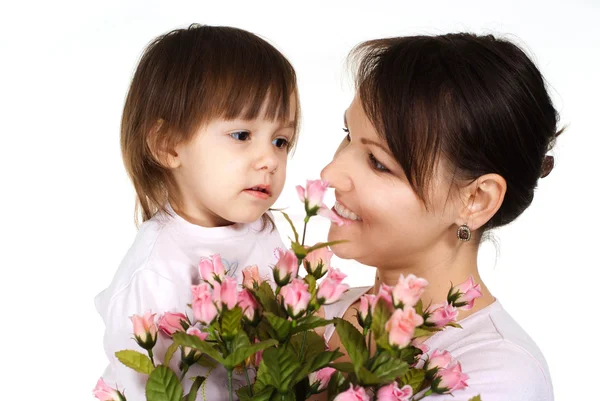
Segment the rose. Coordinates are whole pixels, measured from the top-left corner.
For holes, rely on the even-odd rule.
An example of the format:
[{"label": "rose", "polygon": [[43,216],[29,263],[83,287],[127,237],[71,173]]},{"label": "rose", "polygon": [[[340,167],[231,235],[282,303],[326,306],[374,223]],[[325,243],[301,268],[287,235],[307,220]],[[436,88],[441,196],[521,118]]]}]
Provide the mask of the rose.
[{"label": "rose", "polygon": [[412,387],[409,385],[404,385],[401,389],[395,381],[390,384],[380,388],[377,393],[377,400],[380,401],[409,401],[409,400],[413,393]]},{"label": "rose", "polygon": [[165,312],[160,318],[158,322],[158,328],[170,337],[176,332],[183,332],[191,325],[186,315],[181,313]]},{"label": "rose", "polygon": [[408,345],[411,341],[416,327],[423,324],[423,318],[417,314],[414,308],[410,307],[405,307],[405,309],[396,309],[390,318],[386,323],[384,328],[389,335],[389,340],[390,344],[402,348]]},{"label": "rose", "polygon": [[369,328],[372,322],[372,318],[377,299],[377,296],[370,294],[366,294],[360,297],[360,304],[358,312],[358,321],[362,328]]},{"label": "rose", "polygon": [[[185,365],[190,366],[197,362],[201,355],[200,351],[194,348],[183,346],[182,349],[182,360]],[[198,328],[192,326],[187,329],[186,334],[198,337],[200,340],[204,341],[208,337],[208,333],[200,331]]]},{"label": "rose", "polygon": [[125,396],[117,390],[110,387],[104,382],[103,378],[100,378],[97,383],[93,391],[93,395],[101,401],[126,401]]},{"label": "rose", "polygon": [[366,392],[365,389],[359,386],[354,387],[351,383],[350,388],[336,396],[333,401],[367,401],[371,399]]},{"label": "rose", "polygon": [[391,312],[395,310],[395,308],[393,304],[392,293],[393,287],[389,286],[385,284],[381,284],[375,303],[376,304],[378,303],[380,299],[384,301],[384,304],[389,308],[387,309]]},{"label": "rose", "polygon": [[473,306],[476,299],[482,296],[481,287],[479,284],[475,284],[474,280],[471,275],[466,281],[456,286],[451,289],[450,294],[448,298],[448,302],[452,304],[459,309],[468,310],[472,309]]},{"label": "rose", "polygon": [[326,389],[332,376],[336,371],[334,368],[329,367],[325,367],[315,372],[310,373],[308,377],[310,386],[313,387],[313,393],[317,393],[322,391]]},{"label": "rose", "polygon": [[306,189],[300,185],[296,186],[296,189],[300,200],[305,204],[305,208],[306,212],[309,216],[314,216],[322,205],[324,196],[328,185],[327,181],[319,180],[307,180]]},{"label": "rose", "polygon": [[213,296],[215,304],[219,310],[224,307],[229,310],[233,309],[236,305],[238,300],[237,283],[236,279],[232,277],[225,277],[221,283],[215,282],[213,286],[214,287]]},{"label": "rose", "polygon": [[350,287],[346,284],[341,283],[346,276],[346,275],[339,270],[331,267],[326,277],[320,284],[317,293],[317,299],[320,304],[329,304],[337,301],[346,290]]},{"label": "rose", "polygon": [[199,271],[202,279],[212,285],[216,282],[220,282],[225,276],[225,271],[222,262],[220,254],[216,254],[212,255],[210,259],[201,259],[199,266]]},{"label": "rose", "polygon": [[258,265],[252,265],[242,270],[243,277],[243,281],[242,285],[247,288],[251,289],[255,288],[255,283],[259,287],[262,281],[259,274]]},{"label": "rose", "polygon": [[214,303],[210,286],[208,283],[203,283],[192,287],[192,292],[193,296],[192,307],[194,313],[194,317],[200,322],[207,325],[211,323],[214,320],[218,313],[217,308]]},{"label": "rose", "polygon": [[307,272],[315,277],[317,280],[327,273],[330,267],[330,262],[333,255],[332,251],[326,247],[323,247],[309,252],[303,260],[304,266]]},{"label": "rose", "polygon": [[277,249],[276,252],[278,258],[278,262],[273,269],[274,278],[276,282],[279,286],[284,286],[289,283],[290,280],[296,278],[298,271],[298,262],[297,258],[295,254],[292,250],[287,250]]},{"label": "rose", "polygon": [[454,306],[450,304],[436,304],[430,307],[431,311],[428,314],[426,321],[428,326],[443,327],[449,323],[455,321],[458,314],[458,310]]},{"label": "rose", "polygon": [[457,362],[449,368],[442,368],[438,370],[432,383],[431,388],[434,393],[441,394],[451,393],[457,390],[463,389],[467,387],[467,381],[469,377],[467,374],[462,373],[462,369],[460,363]]},{"label": "rose", "polygon": [[289,316],[293,319],[298,318],[306,311],[311,298],[311,294],[308,290],[308,286],[302,279],[293,279],[291,283],[281,288],[280,293],[280,297],[285,308]]},{"label": "rose", "polygon": [[258,323],[259,317],[258,313],[259,304],[251,293],[247,289],[243,289],[238,295],[238,305],[242,310],[247,321],[253,324]]},{"label": "rose", "polygon": [[439,369],[446,369],[452,366],[457,363],[457,362],[448,351],[441,351],[436,349],[429,357],[425,363],[424,367],[432,377]]},{"label": "rose", "polygon": [[405,306],[414,306],[419,300],[425,289],[428,284],[427,280],[419,278],[412,274],[410,274],[406,277],[401,274],[397,284],[392,288],[392,298],[395,306],[401,308]]},{"label": "rose", "polygon": [[135,315],[129,317],[133,323],[133,333],[135,341],[137,342],[139,346],[147,350],[151,350],[156,343],[157,338],[158,328],[154,320],[156,315],[148,311],[143,316]]}]

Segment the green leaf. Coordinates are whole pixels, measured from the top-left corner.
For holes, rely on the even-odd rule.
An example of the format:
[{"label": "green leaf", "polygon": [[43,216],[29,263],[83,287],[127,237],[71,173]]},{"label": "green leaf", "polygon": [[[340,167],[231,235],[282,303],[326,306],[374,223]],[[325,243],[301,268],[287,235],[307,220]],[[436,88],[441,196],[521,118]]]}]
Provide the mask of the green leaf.
[{"label": "green leaf", "polygon": [[368,351],[366,346],[364,337],[352,324],[340,318],[335,319],[336,330],[347,353],[355,367],[355,373],[358,373],[359,368],[364,365],[368,358]]},{"label": "green leaf", "polygon": [[423,304],[422,300],[419,300],[415,306],[414,308],[417,314],[422,315],[423,313]]},{"label": "green leaf", "polygon": [[423,326],[415,328],[415,331],[413,335],[413,338],[423,337],[427,337],[431,336],[437,332],[442,330],[441,329],[430,327]]},{"label": "green leaf", "polygon": [[241,329],[242,318],[243,314],[242,309],[237,306],[232,309],[224,311],[221,318],[221,327],[223,338],[230,339],[234,338]]},{"label": "green leaf", "polygon": [[286,212],[280,211],[283,215],[290,225],[293,231],[295,239],[295,242],[298,243],[299,241],[299,237],[296,229],[292,221]]},{"label": "green leaf", "polygon": [[267,320],[274,330],[276,339],[281,342],[288,340],[292,327],[292,322],[286,319],[277,316],[269,312],[265,312],[264,315]]},{"label": "green leaf", "polygon": [[357,373],[359,384],[363,386],[373,386],[384,383],[390,380],[384,380],[383,378],[376,375],[367,370],[364,366],[360,366]]},{"label": "green leaf", "polygon": [[385,325],[391,316],[391,313],[388,308],[384,300],[379,300],[374,309],[371,327],[376,343],[381,347],[385,349],[389,349],[388,335],[385,329]]},{"label": "green leaf", "polygon": [[372,373],[384,381],[393,381],[405,374],[408,369],[408,363],[394,357],[387,352],[383,351],[374,359]]},{"label": "green leaf", "polygon": [[115,353],[115,355],[120,362],[139,373],[150,375],[153,372],[154,368],[153,364],[148,356],[137,351],[131,350],[123,350]]},{"label": "green leaf", "polygon": [[402,385],[410,385],[413,390],[413,394],[417,394],[421,389],[421,387],[425,379],[425,370],[419,369],[410,369],[405,373],[401,379]]},{"label": "green leaf", "polygon": [[269,312],[274,314],[278,316],[285,316],[285,311],[283,311],[279,304],[271,287],[267,282],[263,282],[255,293],[257,300],[259,301],[265,312]]},{"label": "green leaf", "polygon": [[193,383],[189,393],[183,398],[183,401],[195,401],[196,399],[197,393],[200,387],[205,380],[207,378],[200,376],[198,376],[194,378],[194,383]]},{"label": "green leaf", "polygon": [[349,373],[354,372],[355,369],[353,364],[349,362],[340,362],[338,363],[333,363],[329,365],[340,372]]},{"label": "green leaf", "polygon": [[327,390],[327,399],[330,400],[334,399],[337,395],[347,390],[350,384],[345,378],[343,374],[339,372],[334,372],[330,379],[329,384]]},{"label": "green leaf", "polygon": [[304,281],[308,284],[308,290],[310,293],[310,294],[314,296],[316,292],[316,280],[311,274],[308,275],[304,277]]},{"label": "green leaf", "polygon": [[183,390],[181,384],[173,371],[164,365],[158,365],[150,375],[146,385],[146,397],[148,401],[181,401],[183,393]]},{"label": "green leaf", "polygon": [[291,389],[291,384],[296,371],[300,366],[297,355],[287,347],[282,347],[278,348],[269,348],[264,351],[262,360],[258,370],[258,375],[265,384],[273,386],[279,393],[287,394]]},{"label": "green leaf", "polygon": [[308,331],[318,327],[326,326],[327,325],[333,323],[333,320],[329,320],[323,319],[317,316],[310,316],[305,318],[298,321],[298,325],[294,328],[292,328],[291,333],[294,334],[305,331]]},{"label": "green leaf", "polygon": [[257,352],[263,350],[268,349],[279,343],[275,340],[271,339],[243,347],[237,348],[224,360],[223,365],[228,369],[232,369],[243,362],[247,358],[251,355]]},{"label": "green leaf", "polygon": [[468,400],[470,401],[481,401],[481,399],[480,395],[478,395],[474,397],[470,399]]},{"label": "green leaf", "polygon": [[[304,348],[304,361],[309,361],[317,355],[325,351],[326,347],[325,340],[314,331],[306,331],[306,338]],[[297,355],[300,355],[304,333],[297,333],[291,339],[290,343],[294,349]]]},{"label": "green leaf", "polygon": [[303,364],[301,369],[296,373],[293,384],[295,384],[299,382],[305,378],[311,373],[321,369],[328,365],[332,361],[344,355],[344,354],[336,350],[337,351],[330,351],[322,352],[318,354],[307,363]]},{"label": "green leaf", "polygon": [[209,356],[219,363],[224,365],[224,359],[220,353],[209,343],[200,339],[196,336],[190,335],[180,332],[178,333],[174,333],[173,336],[174,341],[180,345],[187,346],[192,348],[197,349]]},{"label": "green leaf", "polygon": [[179,346],[180,345],[175,342],[173,342],[168,348],[165,354],[165,356],[163,364],[167,367],[170,363],[172,357],[176,351],[179,347]]}]

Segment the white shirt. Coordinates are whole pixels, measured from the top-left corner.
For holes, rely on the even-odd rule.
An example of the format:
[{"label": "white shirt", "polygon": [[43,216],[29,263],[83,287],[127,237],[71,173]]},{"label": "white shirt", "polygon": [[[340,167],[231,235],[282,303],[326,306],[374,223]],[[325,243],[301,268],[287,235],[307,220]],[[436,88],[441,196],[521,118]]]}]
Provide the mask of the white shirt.
[{"label": "white shirt", "polygon": [[[275,248],[285,248],[277,230],[271,231],[269,226],[262,231],[262,219],[250,224],[236,224],[225,227],[207,228],[191,224],[179,216],[169,207],[171,215],[159,213],[141,225],[134,242],[121,263],[109,287],[96,296],[95,305],[105,324],[104,347],[110,363],[102,376],[107,384],[124,391],[127,401],[145,400],[145,383],[147,376],[138,373],[120,363],[114,355],[116,351],[130,349],[145,353],[132,338],[133,325],[129,318],[133,314],[141,315],[150,310],[158,316],[167,311],[185,313],[192,319],[194,314],[187,305],[192,302],[191,286],[199,283],[198,265],[201,258],[220,253],[227,273],[242,282],[242,269],[253,264],[258,265],[261,277],[272,276],[271,267],[277,262]],[[194,365],[186,376],[209,376],[199,393],[197,400],[228,400],[227,377],[224,368],[218,367],[213,370]],[[171,341],[161,332],[153,352],[156,364],[160,363]],[[179,376],[180,353],[176,352],[169,367]],[[234,386],[246,385],[242,375],[236,375]],[[184,395],[188,392],[192,382],[185,379]]]},{"label": "white shirt", "polygon": [[[463,329],[449,327],[433,335],[424,342],[430,349],[430,353],[437,349],[449,351],[461,364],[463,372],[469,375],[468,388],[454,392],[453,396],[447,395],[431,395],[423,400],[437,400],[466,401],[480,393],[482,401],[554,401],[551,379],[547,364],[537,345],[497,301],[458,322]],[[340,302],[326,307],[325,318],[342,317],[347,309],[372,287],[351,288]],[[335,329],[331,326],[325,330],[325,337],[328,342]]]}]

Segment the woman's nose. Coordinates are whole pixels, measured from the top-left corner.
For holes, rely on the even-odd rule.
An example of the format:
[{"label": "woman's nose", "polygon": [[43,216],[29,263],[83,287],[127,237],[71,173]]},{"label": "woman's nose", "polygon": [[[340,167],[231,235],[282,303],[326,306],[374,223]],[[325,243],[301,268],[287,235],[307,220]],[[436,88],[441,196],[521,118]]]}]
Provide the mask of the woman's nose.
[{"label": "woman's nose", "polygon": [[352,181],[348,172],[347,165],[348,161],[341,159],[339,154],[336,154],[333,160],[321,170],[321,179],[327,181],[329,185],[339,191],[344,192],[350,191],[352,188]]}]

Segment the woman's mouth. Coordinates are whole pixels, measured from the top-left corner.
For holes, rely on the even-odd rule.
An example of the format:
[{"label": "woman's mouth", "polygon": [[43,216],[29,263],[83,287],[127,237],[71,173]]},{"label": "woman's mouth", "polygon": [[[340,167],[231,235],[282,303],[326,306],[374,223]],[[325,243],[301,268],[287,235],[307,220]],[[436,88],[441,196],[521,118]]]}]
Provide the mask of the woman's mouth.
[{"label": "woman's mouth", "polygon": [[342,204],[340,202],[336,201],[333,208],[336,213],[341,217],[348,220],[355,221],[362,221],[362,219],[355,213],[351,210],[346,207]]}]

